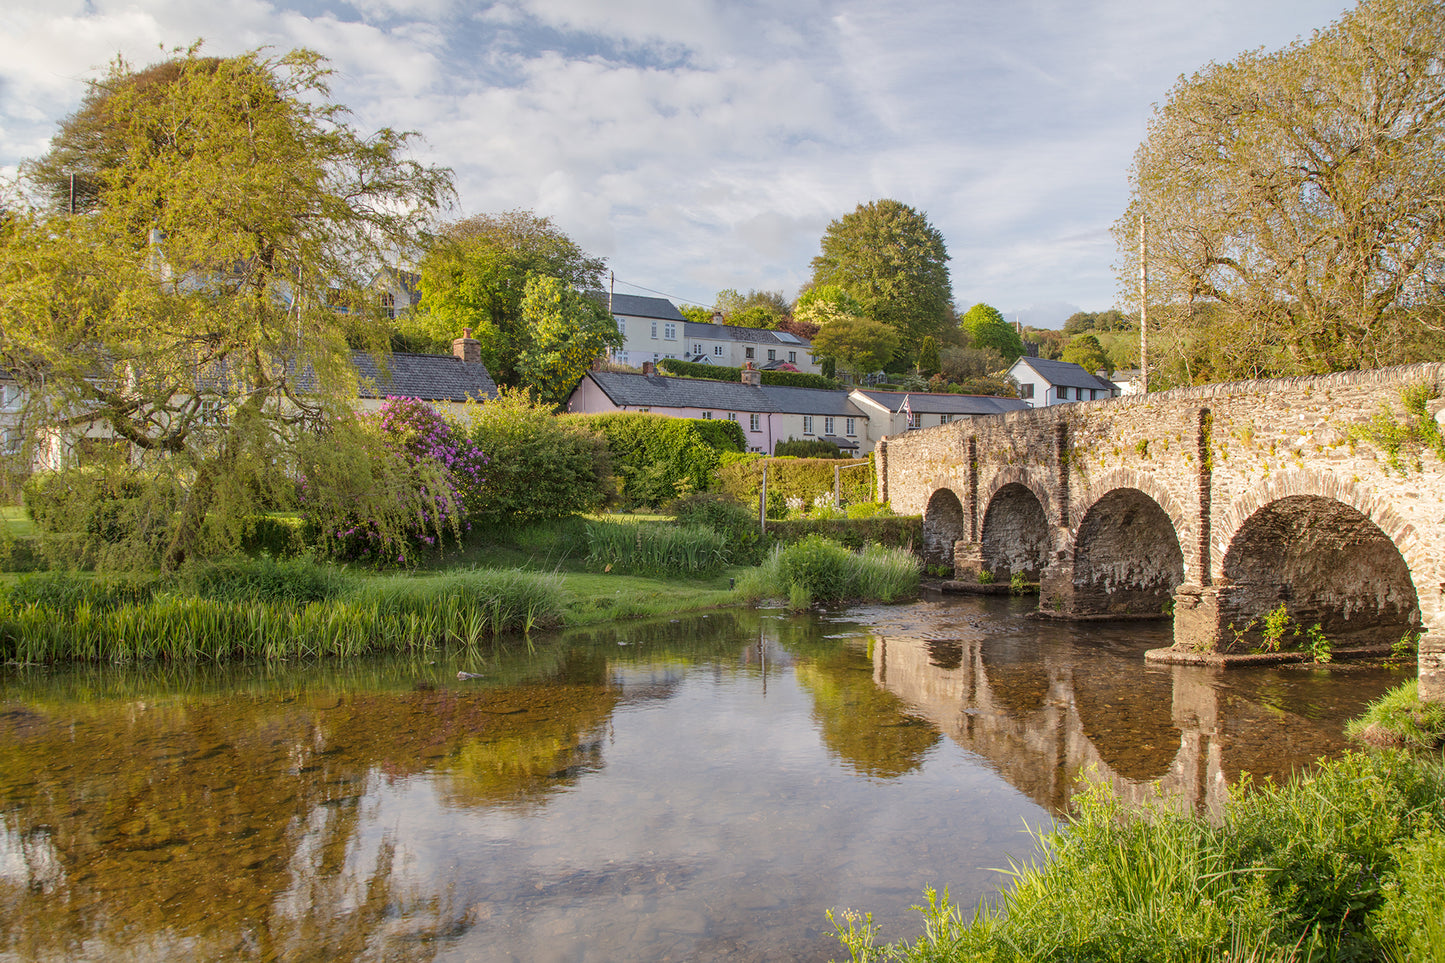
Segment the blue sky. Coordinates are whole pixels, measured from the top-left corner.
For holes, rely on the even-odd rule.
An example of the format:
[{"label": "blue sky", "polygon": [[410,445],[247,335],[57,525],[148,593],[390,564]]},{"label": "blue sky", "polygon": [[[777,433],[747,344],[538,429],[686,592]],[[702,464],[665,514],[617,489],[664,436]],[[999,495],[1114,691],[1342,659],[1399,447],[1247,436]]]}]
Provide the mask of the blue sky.
[{"label": "blue sky", "polygon": [[982,300],[1028,322],[1057,326],[1074,309],[1104,309],[1116,301],[1115,246],[1108,230],[1126,203],[1128,169],[1152,109],[1180,76],[1252,48],[1282,46],[1336,19],[1347,0],[774,0],[578,0],[279,2],[272,0],[6,0],[0,22],[8,53],[0,64],[0,169],[11,175],[18,160],[43,153],[57,120],[75,108],[92,78],[119,52],[139,67],[201,37],[210,53],[307,46],[329,56],[337,73],[332,90],[362,128],[389,126],[419,131],[418,155],[455,170],[459,215],[524,208],[549,216],[589,252],[606,258],[624,293],[662,292],[679,301],[709,304],[720,288],[781,290],[790,298],[805,281],[827,223],[869,200],[892,196],[924,212],[946,238],[956,301],[962,310]]}]

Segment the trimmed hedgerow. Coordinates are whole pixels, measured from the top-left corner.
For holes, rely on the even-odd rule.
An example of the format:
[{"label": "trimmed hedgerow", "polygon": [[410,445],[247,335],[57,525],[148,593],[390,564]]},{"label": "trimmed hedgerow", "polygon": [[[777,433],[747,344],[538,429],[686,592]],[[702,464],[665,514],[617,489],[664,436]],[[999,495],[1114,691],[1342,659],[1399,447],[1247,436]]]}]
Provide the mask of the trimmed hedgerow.
[{"label": "trimmed hedgerow", "polygon": [[[665,359],[658,362],[657,368],[671,375],[706,380],[716,380],[736,382],[740,380],[742,369],[738,367],[696,364],[675,359]],[[830,390],[838,390],[841,386],[836,380],[811,373],[774,370],[760,370],[761,384]]]},{"label": "trimmed hedgerow", "polygon": [[767,527],[768,536],[773,542],[792,543],[814,535],[821,535],[833,540],[850,549],[857,550],[869,544],[875,544],[908,550],[917,550],[922,543],[922,516],[884,516],[880,517],[839,519],[801,519],[769,520]]},{"label": "trimmed hedgerow", "polygon": [[622,499],[630,505],[658,506],[688,493],[708,489],[724,452],[742,452],[746,447],[741,425],[729,420],[676,419],[661,415],[628,412],[593,415],[563,415],[569,423],[583,426],[605,437]]},{"label": "trimmed hedgerow", "polygon": [[[834,488],[834,470],[841,464],[837,458],[764,458],[734,461],[718,468],[719,487],[726,493],[747,504],[756,504],[762,481],[763,466],[766,466],[770,509],[774,500],[801,499],[809,505],[819,496],[832,496]],[[871,453],[867,461],[868,467],[852,468],[852,464],[862,465],[861,459],[845,464],[839,476],[842,501],[846,504],[871,501],[874,471]]]}]

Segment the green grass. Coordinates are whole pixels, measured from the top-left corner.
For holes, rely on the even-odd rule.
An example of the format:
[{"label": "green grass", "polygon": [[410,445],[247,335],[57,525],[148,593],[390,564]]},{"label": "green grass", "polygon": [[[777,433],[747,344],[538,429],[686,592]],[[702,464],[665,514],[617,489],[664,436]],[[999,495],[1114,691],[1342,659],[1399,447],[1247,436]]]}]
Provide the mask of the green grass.
[{"label": "green grass", "polygon": [[1033,864],[1012,867],[1013,882],[997,899],[984,903],[968,918],[943,895],[927,892],[924,936],[916,941],[881,946],[868,917],[849,912],[836,922],[839,938],[855,961],[1034,961],[1057,960],[1182,963],[1203,960],[1445,960],[1445,768],[1440,761],[1393,751],[1375,754],[1348,754],[1282,786],[1241,784],[1228,801],[1220,824],[1158,808],[1131,811],[1101,787],[1084,795],[1069,826],[1040,836],[1041,857]]},{"label": "green grass", "polygon": [[1346,727],[1346,735],[1375,747],[1398,747],[1415,750],[1429,750],[1445,745],[1445,704],[1423,702],[1418,696],[1418,680],[1410,680],[1387,693],[1369,706],[1362,716],[1349,722]]},{"label": "green grass", "polygon": [[23,508],[19,506],[0,506],[0,524],[10,536],[18,538],[31,536],[35,534],[33,523],[25,513]]},{"label": "green grass", "polygon": [[832,603],[850,600],[893,602],[917,596],[920,580],[920,562],[910,551],[873,545],[856,553],[820,535],[809,535],[800,541],[784,546],[776,546],[760,566],[745,571],[738,581],[738,594],[751,603],[784,596],[792,608],[803,608],[815,602]]}]

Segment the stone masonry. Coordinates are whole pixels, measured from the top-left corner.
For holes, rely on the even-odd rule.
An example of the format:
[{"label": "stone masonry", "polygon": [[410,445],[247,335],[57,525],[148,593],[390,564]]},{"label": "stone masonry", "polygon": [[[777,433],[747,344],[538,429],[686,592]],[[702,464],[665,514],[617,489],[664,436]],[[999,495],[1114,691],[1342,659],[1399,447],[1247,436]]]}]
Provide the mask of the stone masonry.
[{"label": "stone masonry", "polygon": [[[1445,701],[1445,467],[1436,448],[1445,419],[1445,364],[1428,364],[1330,375],[1215,385],[980,417],[888,438],[878,459],[879,485],[898,513],[922,513],[929,561],[955,563],[960,574],[985,567],[1004,580],[1013,572],[1041,575],[1040,613],[1066,618],[1156,616],[1173,609],[1176,648],[1227,650],[1259,637],[1264,616],[1282,605],[1300,624],[1318,623],[1339,642],[1380,643],[1419,630],[1419,678],[1426,697]],[[1406,410],[1405,398],[1426,399],[1423,419]]]}]

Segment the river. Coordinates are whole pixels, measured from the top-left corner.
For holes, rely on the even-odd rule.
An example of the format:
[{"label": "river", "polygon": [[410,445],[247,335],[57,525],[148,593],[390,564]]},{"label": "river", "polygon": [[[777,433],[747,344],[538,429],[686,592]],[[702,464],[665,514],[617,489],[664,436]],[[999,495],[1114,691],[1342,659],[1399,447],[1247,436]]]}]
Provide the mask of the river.
[{"label": "river", "polygon": [[1143,651],[1167,643],[1168,623],[1070,624],[1030,619],[1027,599],[937,599],[792,617],[777,611],[730,611],[594,629],[468,652],[444,651],[414,658],[284,666],[0,668],[0,960],[445,960],[449,961],[826,960],[842,954],[825,913],[850,907],[871,912],[888,939],[917,935],[924,886],[944,887],[967,908],[998,890],[1010,863],[1031,860],[1037,845],[1028,830],[1049,827],[1088,780],[1126,796],[1209,814],[1242,771],[1274,779],[1345,747],[1340,726],[1413,669],[1348,666],[1234,670],[1145,666]]}]

